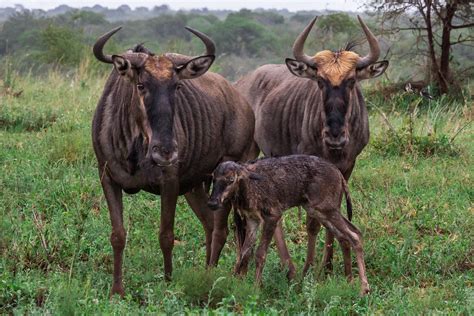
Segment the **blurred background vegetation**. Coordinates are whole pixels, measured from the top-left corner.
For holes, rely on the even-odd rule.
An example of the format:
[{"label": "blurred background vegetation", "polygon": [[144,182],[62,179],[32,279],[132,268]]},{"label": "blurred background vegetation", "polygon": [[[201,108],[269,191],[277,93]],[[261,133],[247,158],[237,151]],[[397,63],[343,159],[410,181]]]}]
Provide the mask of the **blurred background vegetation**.
[{"label": "blurred background vegetation", "polygon": [[[206,9],[198,9],[186,11],[173,11],[166,4],[151,9],[140,7],[133,9],[126,5],[111,10],[98,5],[77,10],[64,5],[49,11],[25,9],[21,6],[0,9],[0,74],[6,86],[13,72],[41,74],[52,68],[68,73],[76,71],[81,63],[86,63],[92,72],[105,73],[108,67],[95,61],[91,53],[91,46],[99,35],[118,25],[123,25],[123,29],[113,39],[106,49],[110,52],[118,53],[138,43],[143,43],[156,53],[169,52],[178,52],[186,54],[199,54],[203,49],[202,44],[183,28],[187,25],[205,32],[215,40],[218,50],[217,57],[213,70],[220,73],[230,80],[234,80],[263,64],[270,63],[282,63],[285,57],[290,57],[292,44],[296,36],[315,15],[322,15],[306,46],[307,52],[312,53],[322,49],[339,49],[351,40],[361,44],[354,49],[360,53],[366,53],[363,33],[356,19],[356,13],[327,11],[322,12],[310,11],[290,12],[286,10],[266,10],[214,11]],[[392,63],[387,74],[379,84],[384,86],[383,93],[399,92],[409,82],[414,83],[414,88],[434,90],[430,94],[437,94],[436,78],[430,69],[429,45],[424,34],[423,15],[413,8],[390,6],[381,6],[374,2],[366,1],[366,12],[362,14],[367,23],[379,38],[382,46],[382,55]],[[469,22],[460,18],[469,14],[472,7],[459,5],[453,20],[459,25],[464,24],[469,27],[453,29],[451,35],[453,44],[449,49],[450,83],[457,88],[446,92],[460,96],[469,85],[474,73],[472,41],[474,37],[474,29]],[[443,35],[442,20],[433,13],[432,22],[434,40],[440,42]]]}]

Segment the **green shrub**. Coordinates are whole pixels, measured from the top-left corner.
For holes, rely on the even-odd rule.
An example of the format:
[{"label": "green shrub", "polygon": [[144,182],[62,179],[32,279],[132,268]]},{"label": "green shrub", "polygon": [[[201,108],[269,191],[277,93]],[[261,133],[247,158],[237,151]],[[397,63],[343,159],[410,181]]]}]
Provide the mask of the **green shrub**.
[{"label": "green shrub", "polygon": [[77,30],[67,27],[50,25],[40,33],[45,47],[45,49],[41,56],[46,63],[51,63],[67,65],[78,65],[81,59],[84,48],[82,33]]}]

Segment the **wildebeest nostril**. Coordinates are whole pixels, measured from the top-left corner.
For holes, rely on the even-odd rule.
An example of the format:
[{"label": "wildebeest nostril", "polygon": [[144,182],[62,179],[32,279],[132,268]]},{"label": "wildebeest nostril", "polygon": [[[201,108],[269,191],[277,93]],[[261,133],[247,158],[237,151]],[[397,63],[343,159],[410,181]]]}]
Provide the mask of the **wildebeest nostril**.
[{"label": "wildebeest nostril", "polygon": [[209,200],[207,204],[208,206],[211,210],[214,210],[218,209],[219,205],[219,203],[217,201]]},{"label": "wildebeest nostril", "polygon": [[153,152],[156,153],[159,151],[159,147],[157,146],[153,146],[152,149]]},{"label": "wildebeest nostril", "polygon": [[163,155],[168,155],[170,154],[170,150],[169,150],[166,148],[162,147],[161,150],[160,150]]}]

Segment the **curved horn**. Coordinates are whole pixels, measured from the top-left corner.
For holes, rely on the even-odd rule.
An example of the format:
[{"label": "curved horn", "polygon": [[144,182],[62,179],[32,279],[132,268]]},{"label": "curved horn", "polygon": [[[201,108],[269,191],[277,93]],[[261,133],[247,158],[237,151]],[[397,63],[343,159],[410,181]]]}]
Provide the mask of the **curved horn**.
[{"label": "curved horn", "polygon": [[192,33],[202,40],[206,47],[206,54],[204,55],[215,55],[215,45],[213,41],[206,35],[196,30],[186,26],[185,29]]},{"label": "curved horn", "polygon": [[106,63],[112,63],[112,55],[104,55],[103,50],[103,48],[106,43],[110,38],[112,36],[122,28],[121,26],[120,26],[106,33],[99,38],[98,38],[93,47],[93,52],[95,57],[100,61]]},{"label": "curved horn", "polygon": [[370,51],[365,57],[361,57],[358,62],[357,64],[357,68],[360,69],[372,64],[377,61],[380,55],[380,48],[378,42],[376,38],[364,22],[360,16],[358,16],[358,19],[365,34],[370,47]]},{"label": "curved horn", "polygon": [[[204,43],[206,47],[206,52],[204,56],[210,55],[215,56],[215,45],[212,39],[211,39],[206,35],[196,30],[186,26],[185,29],[197,36]],[[165,55],[173,61],[177,66],[184,65],[195,57],[185,55],[176,53],[166,53]]]},{"label": "curved horn", "polygon": [[316,67],[316,63],[314,62],[313,58],[305,54],[304,55],[303,49],[304,51],[304,45],[308,35],[316,21],[317,21],[318,17],[316,16],[306,27],[299,35],[296,39],[293,45],[293,54],[296,60],[301,61],[313,67]]}]

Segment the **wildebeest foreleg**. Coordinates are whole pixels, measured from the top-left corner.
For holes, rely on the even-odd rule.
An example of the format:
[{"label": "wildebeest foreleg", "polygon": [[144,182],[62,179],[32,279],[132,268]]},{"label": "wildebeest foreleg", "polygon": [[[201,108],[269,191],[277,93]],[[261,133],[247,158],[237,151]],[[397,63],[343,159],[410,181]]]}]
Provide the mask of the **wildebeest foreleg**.
[{"label": "wildebeest foreleg", "polygon": [[106,175],[102,173],[101,178],[101,182],[108,207],[112,226],[112,232],[110,237],[110,241],[113,249],[114,261],[113,283],[111,291],[111,295],[118,294],[122,297],[125,295],[124,291],[122,277],[122,268],[123,252],[126,241],[126,232],[123,223],[123,212],[122,189]]},{"label": "wildebeest foreleg", "polygon": [[205,233],[206,253],[206,265],[209,265],[211,254],[211,250],[212,236],[214,224],[214,213],[207,207],[208,196],[203,186],[199,186],[189,193],[185,194],[185,197],[188,203],[198,218],[201,222],[204,228]]},{"label": "wildebeest foreleg", "polygon": [[256,252],[255,260],[256,264],[256,270],[255,281],[258,285],[262,285],[262,273],[266,258],[266,253],[267,255],[269,245],[271,241],[277,225],[279,220],[280,220],[281,216],[276,216],[269,214],[271,215],[265,215],[260,243]]},{"label": "wildebeest foreleg", "polygon": [[164,262],[164,274],[167,281],[171,280],[172,270],[172,252],[174,244],[174,230],[175,210],[179,191],[177,181],[172,181],[164,182],[161,188],[161,217],[159,239],[161,249],[163,254]]},{"label": "wildebeest foreleg", "polygon": [[294,278],[296,274],[296,269],[291,259],[284,237],[283,230],[282,219],[280,219],[275,230],[274,237],[275,242],[280,258],[281,262],[283,266],[287,266],[288,268],[287,278],[290,280]]},{"label": "wildebeest foreleg", "polygon": [[305,276],[310,267],[313,266],[314,262],[315,253],[316,239],[321,226],[317,219],[311,217],[307,215],[306,222],[307,236],[308,240],[307,245],[307,255],[305,264],[303,270],[303,276]]}]

